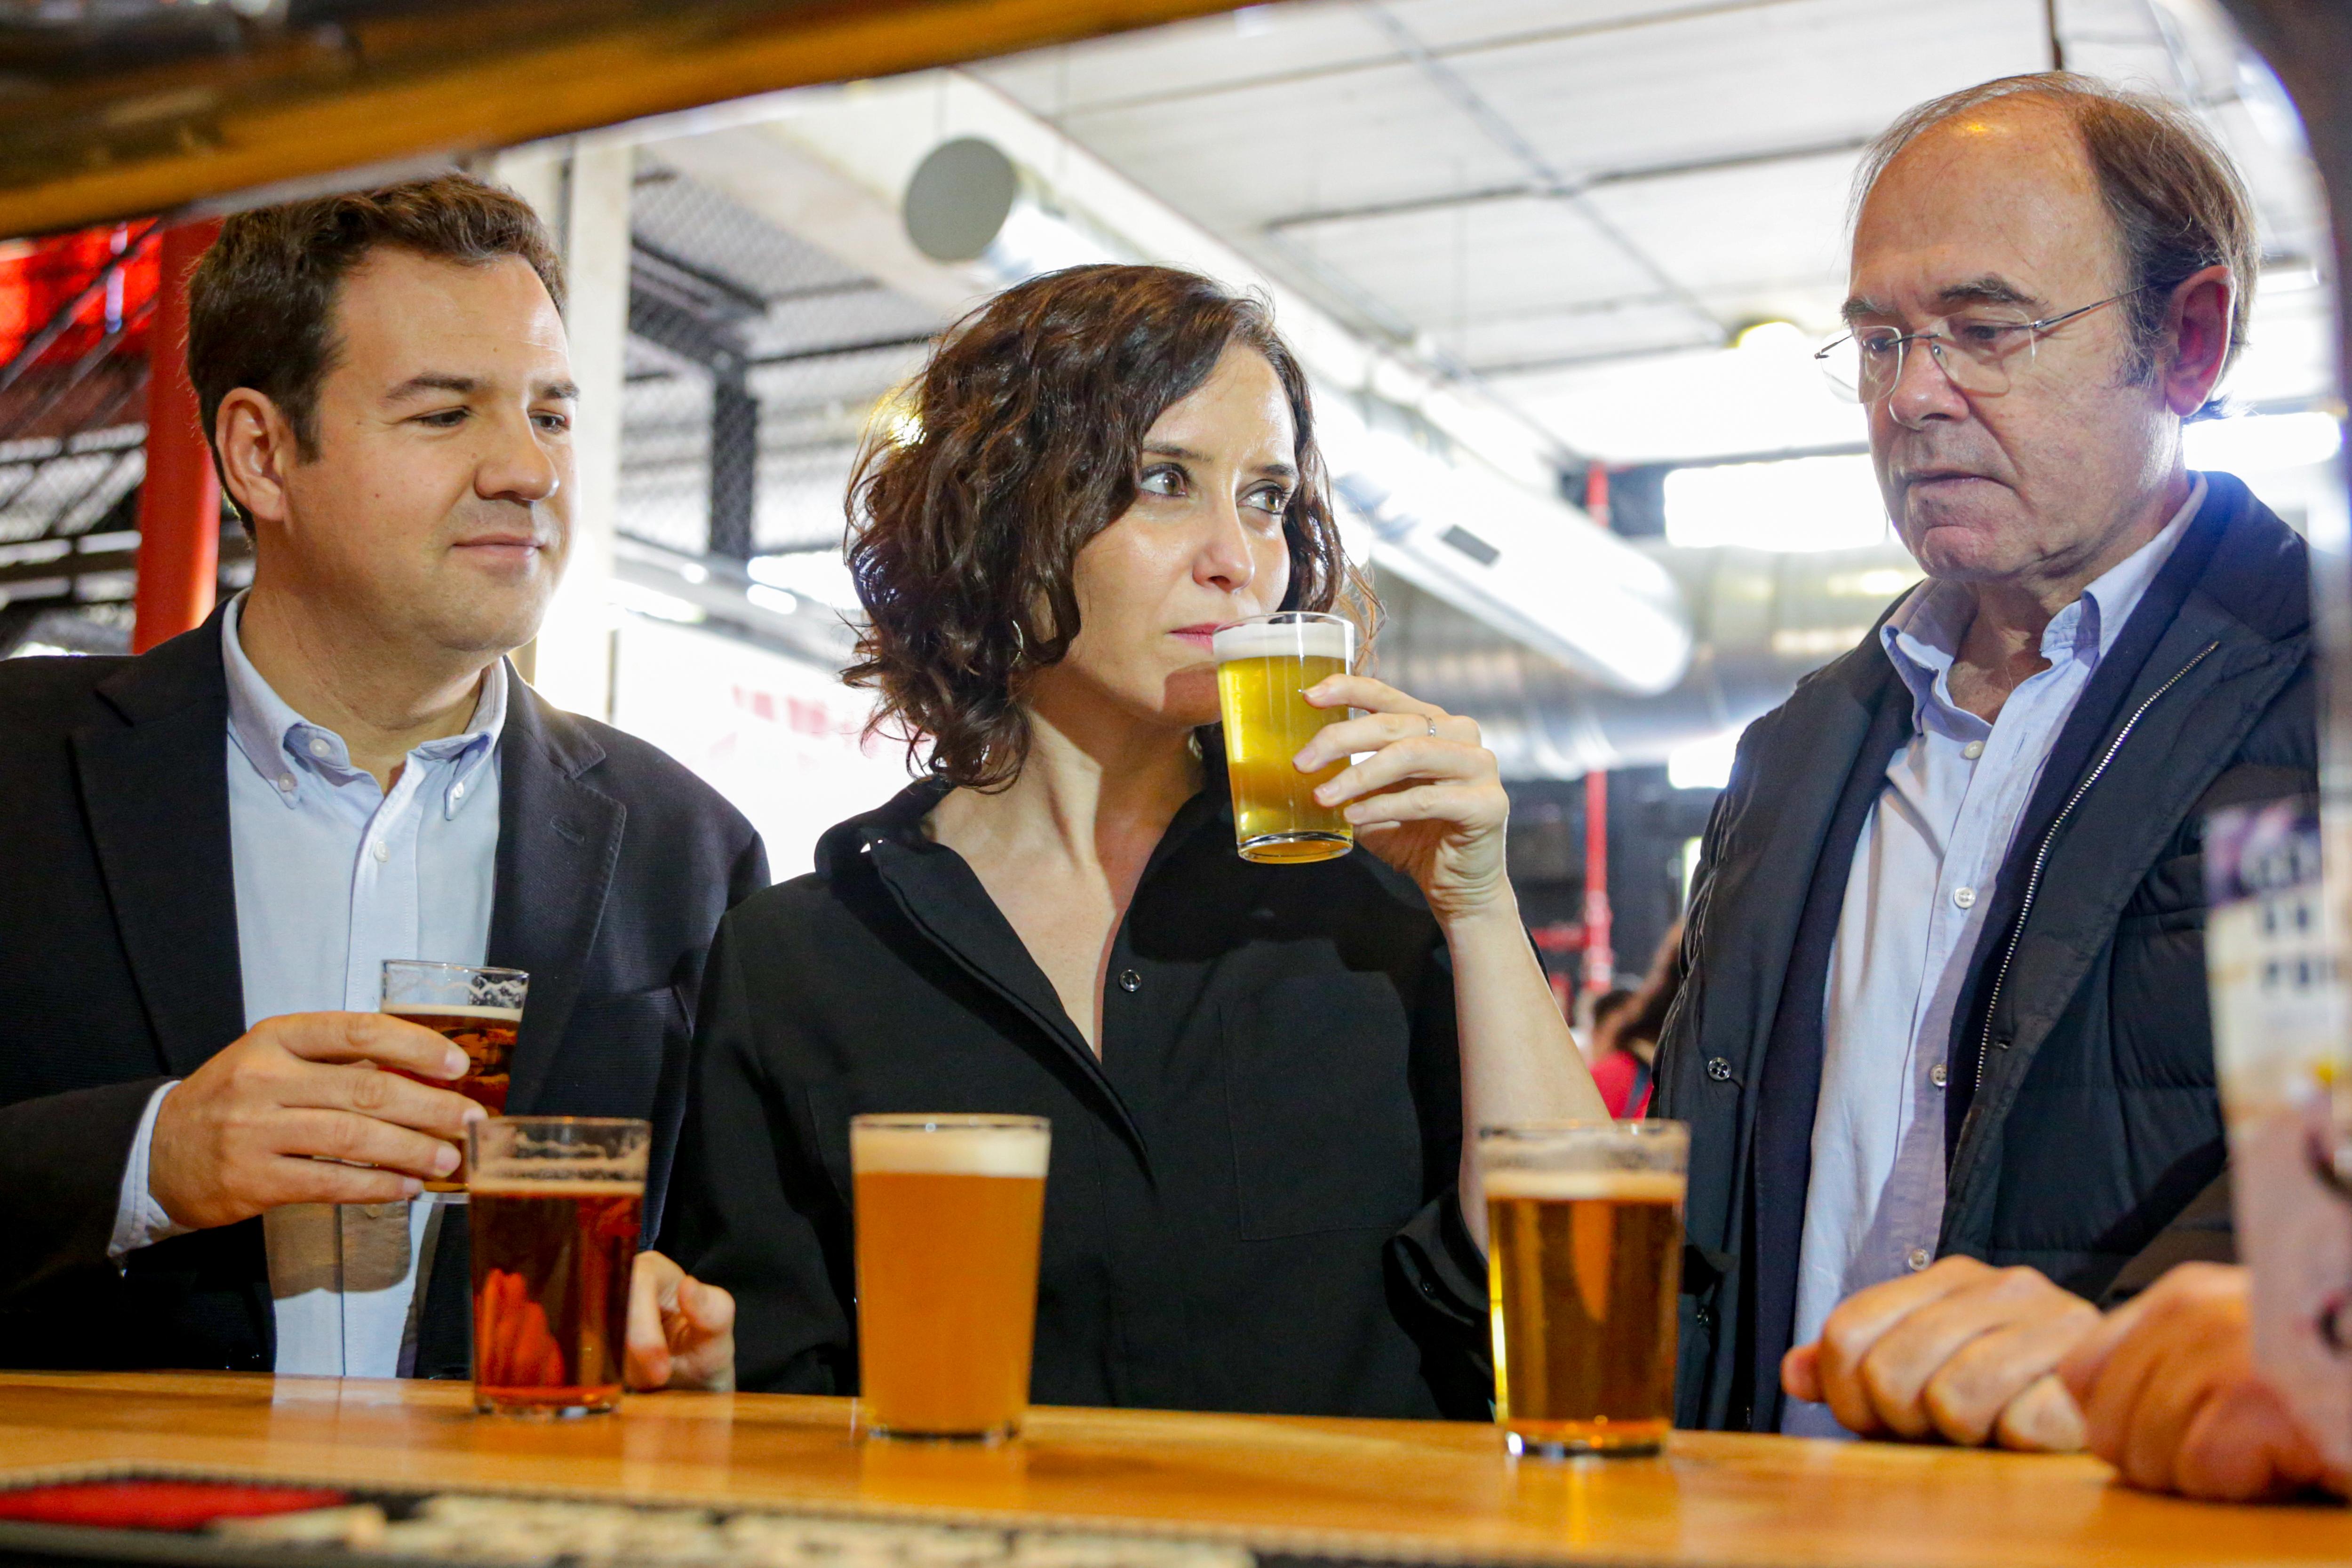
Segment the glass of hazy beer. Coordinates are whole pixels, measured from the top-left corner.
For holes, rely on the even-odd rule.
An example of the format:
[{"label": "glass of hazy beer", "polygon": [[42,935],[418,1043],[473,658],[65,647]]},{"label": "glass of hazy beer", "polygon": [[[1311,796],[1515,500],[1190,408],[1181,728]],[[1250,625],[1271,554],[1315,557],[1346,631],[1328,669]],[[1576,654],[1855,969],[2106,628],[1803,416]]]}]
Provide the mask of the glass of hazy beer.
[{"label": "glass of hazy beer", "polygon": [[861,1394],[858,1418],[866,1432],[877,1437],[997,1440],[1017,1434],[1027,1409],[1050,1124],[1037,1117],[959,1114],[896,1114],[855,1116],[851,1130]]},{"label": "glass of hazy beer", "polygon": [[1482,1129],[1477,1148],[1489,1225],[1490,1322],[1496,1377],[1496,1412],[1514,1455],[1643,1455],[1657,1452],[1671,1425],[1687,1145],[1684,1123],[1655,1121],[1529,1124]]},{"label": "glass of hazy beer", "polygon": [[1340,809],[1317,804],[1311,792],[1349,765],[1345,756],[1312,773],[1300,773],[1292,758],[1322,727],[1350,716],[1347,706],[1319,709],[1306,703],[1302,694],[1329,675],[1349,671],[1355,651],[1355,625],[1341,616],[1309,612],[1283,612],[1241,621],[1215,632],[1212,650],[1217,662],[1225,756],[1240,855],[1252,861],[1299,862],[1333,859],[1354,847],[1354,831]]},{"label": "glass of hazy beer", "polygon": [[622,1392],[631,1274],[638,1246],[651,1134],[650,1123],[631,1119],[494,1116],[470,1125],[467,1191],[475,1328],[473,1358],[476,1409],[479,1412],[551,1416],[607,1412],[618,1407]]}]

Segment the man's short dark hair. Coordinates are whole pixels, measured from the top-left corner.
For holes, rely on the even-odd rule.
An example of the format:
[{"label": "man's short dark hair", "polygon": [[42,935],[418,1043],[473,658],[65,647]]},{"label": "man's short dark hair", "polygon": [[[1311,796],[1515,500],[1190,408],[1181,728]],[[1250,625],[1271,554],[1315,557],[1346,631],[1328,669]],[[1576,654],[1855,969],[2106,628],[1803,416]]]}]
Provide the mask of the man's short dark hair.
[{"label": "man's short dark hair", "polygon": [[2137,360],[2133,371],[2144,377],[2153,370],[2171,290],[2194,274],[2216,264],[2229,267],[2236,285],[2225,371],[2242,349],[2260,259],[2252,201],[2226,154],[2189,112],[2165,100],[2074,73],[2047,72],[1998,78],[1914,107],[1874,140],[1865,152],[1856,181],[1853,207],[1856,217],[1877,181],[1900,153],[1922,134],[1969,110],[2008,99],[2041,100],[2056,110],[2079,133],[2119,240],[2125,287],[2141,290],[2126,304]]},{"label": "man's short dark hair", "polygon": [[188,364],[207,441],[213,441],[217,410],[228,392],[242,386],[268,396],[288,419],[303,458],[316,455],[318,391],[338,351],[332,319],[342,279],[378,248],[396,248],[434,259],[477,266],[516,256],[533,267],[560,312],[565,301],[562,266],[550,235],[530,206],[511,193],[471,175],[451,172],[373,190],[299,200],[229,216],[190,278]]}]

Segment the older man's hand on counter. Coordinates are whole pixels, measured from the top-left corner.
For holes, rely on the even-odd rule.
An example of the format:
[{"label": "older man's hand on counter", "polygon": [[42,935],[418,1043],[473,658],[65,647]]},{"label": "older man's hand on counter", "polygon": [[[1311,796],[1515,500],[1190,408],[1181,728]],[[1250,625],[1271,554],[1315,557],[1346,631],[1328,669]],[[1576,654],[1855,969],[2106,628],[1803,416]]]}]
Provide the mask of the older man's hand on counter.
[{"label": "older man's hand on counter", "polygon": [[2096,1308],[2030,1268],[1994,1268],[1965,1256],[1951,1256],[1920,1272],[1856,1292],[1830,1313],[1818,1342],[1791,1349],[1782,1363],[1783,1390],[1792,1397],[1828,1405],[1840,1422],[1857,1434],[1917,1439],[1936,1437],[1964,1445],[2060,1452],[2081,1448],[2084,1436],[2082,1410],[2054,1374],[2061,1362],[2100,1325]]},{"label": "older man's hand on counter", "polygon": [[695,1280],[661,1252],[647,1250],[637,1254],[633,1271],[625,1370],[626,1385],[633,1390],[684,1388],[725,1392],[734,1388],[734,1300],[727,1290]]}]

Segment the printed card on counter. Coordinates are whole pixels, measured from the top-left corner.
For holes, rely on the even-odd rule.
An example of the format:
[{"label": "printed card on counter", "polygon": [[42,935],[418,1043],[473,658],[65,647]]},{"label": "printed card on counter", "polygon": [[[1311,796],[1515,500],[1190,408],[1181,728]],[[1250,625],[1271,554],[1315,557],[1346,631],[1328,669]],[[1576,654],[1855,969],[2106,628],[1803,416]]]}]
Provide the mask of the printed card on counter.
[{"label": "printed card on counter", "polygon": [[2217,811],[2207,819],[2204,854],[2209,907],[2206,942],[2216,1061],[2229,1134],[2239,1255],[2253,1272],[2254,1349],[2258,1362],[2335,1466],[2352,1468],[2352,1202],[2337,1151],[2346,1146],[2336,1102],[2352,1082],[2347,1065],[2347,1009],[2339,946],[2322,880],[2323,836],[2316,800],[2301,798]]}]

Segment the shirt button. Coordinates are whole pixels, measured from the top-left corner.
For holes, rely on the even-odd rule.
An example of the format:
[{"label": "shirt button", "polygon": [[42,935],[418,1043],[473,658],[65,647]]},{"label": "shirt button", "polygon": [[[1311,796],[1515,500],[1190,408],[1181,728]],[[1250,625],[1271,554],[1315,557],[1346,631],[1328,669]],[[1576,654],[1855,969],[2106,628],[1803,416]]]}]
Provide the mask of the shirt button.
[{"label": "shirt button", "polygon": [[450,793],[453,800],[462,799],[466,792],[466,786],[462,781],[452,785]]},{"label": "shirt button", "polygon": [[328,756],[331,748],[330,743],[325,737],[313,736],[308,742],[308,749],[313,757],[323,758]]},{"label": "shirt button", "polygon": [[1982,755],[1985,744],[1980,740],[1969,742],[1963,748],[1962,754],[1966,759],[1975,760]]},{"label": "shirt button", "polygon": [[1951,896],[1955,905],[1963,910],[1970,909],[1976,901],[1976,890],[1968,886],[1961,886],[1954,889]]},{"label": "shirt button", "polygon": [[1939,1062],[1932,1067],[1929,1073],[1930,1082],[1936,1088],[1942,1089],[1946,1087],[1948,1080],[1948,1071],[1947,1063]]},{"label": "shirt button", "polygon": [[1706,1070],[1709,1078],[1717,1082],[1728,1082],[1732,1075],[1732,1068],[1727,1059],[1718,1056],[1709,1059],[1706,1065]]},{"label": "shirt button", "polygon": [[379,840],[373,847],[373,858],[380,863],[388,862],[390,854],[388,844]]},{"label": "shirt button", "polygon": [[1118,983],[1122,990],[1130,993],[1136,992],[1140,987],[1141,977],[1138,972],[1130,968],[1121,971],[1118,978]]},{"label": "shirt button", "polygon": [[1926,1270],[1933,1260],[1931,1253],[1926,1248],[1915,1248],[1908,1252],[1906,1261],[1910,1270],[1915,1272]]},{"label": "shirt button", "polygon": [[278,776],[276,781],[277,788],[283,792],[293,793],[296,788],[296,782],[291,774]]}]

